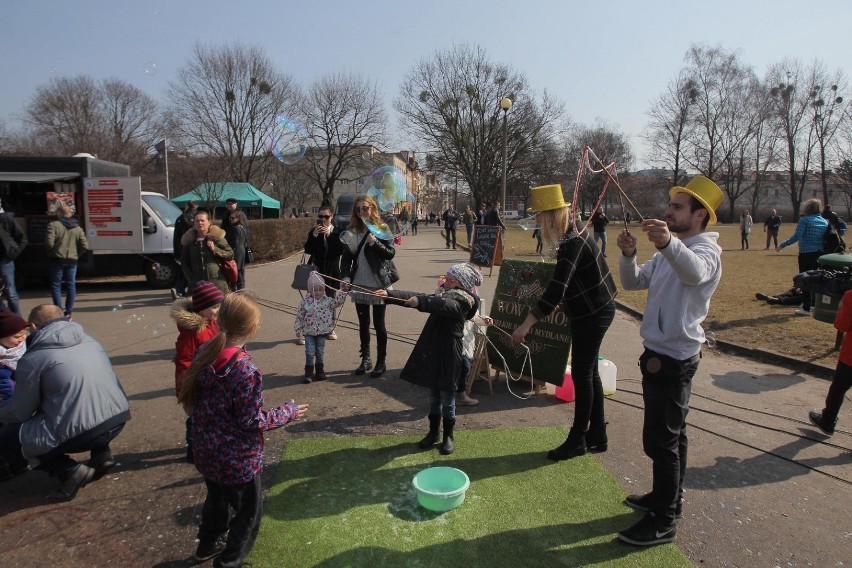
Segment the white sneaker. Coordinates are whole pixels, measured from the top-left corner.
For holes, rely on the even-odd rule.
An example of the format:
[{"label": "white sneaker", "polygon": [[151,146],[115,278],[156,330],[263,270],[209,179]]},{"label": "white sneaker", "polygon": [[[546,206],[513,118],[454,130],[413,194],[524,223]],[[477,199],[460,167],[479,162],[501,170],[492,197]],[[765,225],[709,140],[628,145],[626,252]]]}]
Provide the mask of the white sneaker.
[{"label": "white sneaker", "polygon": [[813,313],[809,310],[806,310],[801,308],[797,310],[794,313],[799,316],[806,316],[810,317]]},{"label": "white sneaker", "polygon": [[297,340],[297,345],[305,345],[305,338],[303,337],[299,337]]},{"label": "white sneaker", "polygon": [[332,331],[332,332],[327,335],[327,339],[330,340],[337,340],[338,338],[335,332]]}]

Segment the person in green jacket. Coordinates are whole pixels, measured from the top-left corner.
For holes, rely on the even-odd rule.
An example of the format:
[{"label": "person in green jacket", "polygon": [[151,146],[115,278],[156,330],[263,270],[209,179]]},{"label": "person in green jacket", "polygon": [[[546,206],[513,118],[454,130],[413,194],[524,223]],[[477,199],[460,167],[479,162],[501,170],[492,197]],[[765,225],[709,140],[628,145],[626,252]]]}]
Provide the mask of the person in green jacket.
[{"label": "person in green jacket", "polygon": [[[71,320],[76,296],[76,281],[77,263],[79,259],[89,248],[85,234],[69,206],[63,202],[58,208],[58,219],[48,224],[45,242],[49,261],[49,278],[53,304],[63,310],[65,317]],[[66,286],[66,301],[63,309],[61,290],[63,280]]]},{"label": "person in green jacket", "polygon": [[220,268],[221,261],[233,259],[235,254],[225,238],[225,231],[219,227],[211,224],[209,212],[198,210],[193,217],[193,228],[188,230],[181,238],[181,243],[183,247],[181,262],[181,266],[188,284],[188,288],[192,289],[197,282],[205,280],[214,284],[225,294],[230,293],[230,288]]}]

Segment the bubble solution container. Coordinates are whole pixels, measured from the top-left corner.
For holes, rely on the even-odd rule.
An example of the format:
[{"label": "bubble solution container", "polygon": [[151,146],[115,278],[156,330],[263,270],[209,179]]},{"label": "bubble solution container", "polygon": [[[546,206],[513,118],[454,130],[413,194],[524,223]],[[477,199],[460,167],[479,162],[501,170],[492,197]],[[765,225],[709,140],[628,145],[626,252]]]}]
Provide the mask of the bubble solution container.
[{"label": "bubble solution container", "polygon": [[557,386],[554,393],[557,399],[567,402],[573,402],[575,399],[575,391],[571,371],[571,367],[569,364],[566,368],[562,386]]},{"label": "bubble solution container", "polygon": [[422,470],[413,477],[413,484],[419,504],[426,509],[437,512],[444,512],[454,509],[463,503],[466,491],[470,484],[468,476],[461,470],[450,467],[433,467]]},{"label": "bubble solution container", "polygon": [[598,357],[598,369],[603,388],[603,394],[606,396],[610,396],[616,393],[616,384],[617,368],[615,364],[601,356],[602,357]]}]

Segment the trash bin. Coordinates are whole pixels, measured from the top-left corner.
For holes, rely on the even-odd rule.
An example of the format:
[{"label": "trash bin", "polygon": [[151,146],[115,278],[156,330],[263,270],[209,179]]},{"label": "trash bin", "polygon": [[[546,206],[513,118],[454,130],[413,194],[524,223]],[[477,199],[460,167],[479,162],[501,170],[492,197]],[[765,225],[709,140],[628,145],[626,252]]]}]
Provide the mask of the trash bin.
[{"label": "trash bin", "polygon": [[[813,318],[822,322],[833,324],[835,320],[841,297],[820,293],[814,293]],[[833,270],[841,270],[852,271],[852,254],[835,253],[819,256],[818,263],[821,268],[829,268]]]}]

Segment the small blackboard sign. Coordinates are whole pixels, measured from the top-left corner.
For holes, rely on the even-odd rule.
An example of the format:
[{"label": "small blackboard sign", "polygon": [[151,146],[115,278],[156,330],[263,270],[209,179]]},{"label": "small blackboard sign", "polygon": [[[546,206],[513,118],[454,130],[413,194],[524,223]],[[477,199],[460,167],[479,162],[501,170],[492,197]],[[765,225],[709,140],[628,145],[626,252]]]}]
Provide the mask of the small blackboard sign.
[{"label": "small blackboard sign", "polygon": [[[526,318],[530,308],[534,306],[544,292],[552,276],[555,264],[547,262],[535,262],[504,259],[500,268],[500,274],[489,314],[495,324],[487,328],[489,362],[494,367],[505,370],[506,364],[513,377],[521,373],[526,351],[522,346],[511,347],[510,336]],[[533,326],[525,341],[530,350],[532,361],[532,378],[543,381],[561,386],[570,351],[571,339],[570,320],[560,307]],[[523,376],[530,377],[530,369],[528,364],[523,370]]]},{"label": "small blackboard sign", "polygon": [[490,267],[494,266],[495,254],[500,243],[500,236],[501,228],[498,226],[484,225],[476,225],[472,241],[470,262],[475,265],[482,267]]},{"label": "small blackboard sign", "polygon": [[44,244],[46,239],[47,226],[51,222],[57,219],[55,216],[26,216],[26,227],[29,244]]}]

